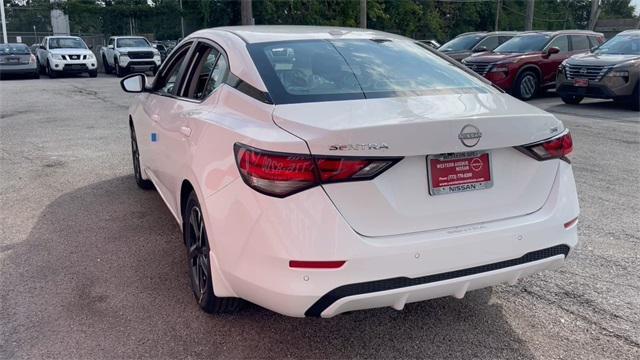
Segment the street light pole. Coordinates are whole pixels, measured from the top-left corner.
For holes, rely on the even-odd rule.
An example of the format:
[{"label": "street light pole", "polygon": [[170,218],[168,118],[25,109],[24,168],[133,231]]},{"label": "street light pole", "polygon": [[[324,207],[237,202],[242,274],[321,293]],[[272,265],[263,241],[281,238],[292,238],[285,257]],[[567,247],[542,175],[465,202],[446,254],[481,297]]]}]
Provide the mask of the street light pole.
[{"label": "street light pole", "polygon": [[181,32],[181,36],[183,39],[185,35],[184,30],[184,24],[183,9],[183,5],[182,0],[180,0],[179,4],[180,6],[180,16]]},{"label": "street light pole", "polygon": [[6,26],[6,22],[4,6],[4,0],[0,0],[0,14],[2,25],[3,39],[3,43],[8,43]]},{"label": "street light pole", "polygon": [[498,31],[499,29],[499,24],[500,12],[502,5],[502,0],[497,0],[496,9],[496,15],[494,27],[494,31]]},{"label": "street light pole", "polygon": [[529,31],[532,30],[533,26],[534,12],[534,0],[527,0],[526,6],[525,27],[525,31]]},{"label": "street light pole", "polygon": [[367,28],[367,0],[360,0],[360,24],[359,24],[361,28]]},{"label": "street light pole", "polygon": [[36,29],[36,25],[33,25],[34,35],[36,45],[38,42],[37,32]]}]

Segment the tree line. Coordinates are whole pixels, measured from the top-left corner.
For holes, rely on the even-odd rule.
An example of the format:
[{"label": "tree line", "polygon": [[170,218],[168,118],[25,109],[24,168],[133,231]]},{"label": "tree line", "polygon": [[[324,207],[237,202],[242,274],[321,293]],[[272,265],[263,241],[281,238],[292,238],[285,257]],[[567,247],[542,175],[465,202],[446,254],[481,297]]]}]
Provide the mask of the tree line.
[{"label": "tree line", "polygon": [[[8,32],[31,32],[35,29],[39,32],[51,32],[50,11],[53,7],[62,9],[69,16],[71,33],[120,35],[125,34],[153,34],[157,40],[177,39],[189,33],[202,28],[240,24],[240,2],[236,0],[71,0],[51,4],[50,0],[5,0]],[[421,39],[433,39],[445,41],[462,32],[494,30],[498,13],[498,30],[524,30],[525,0],[397,0],[367,0],[367,27]],[[288,24],[305,25],[358,26],[360,7],[359,0],[254,0],[252,5],[255,24]],[[534,29],[554,30],[561,29],[585,29],[589,21],[591,0],[536,0],[533,24]],[[633,18],[634,9],[629,0],[600,0],[600,18]]]}]

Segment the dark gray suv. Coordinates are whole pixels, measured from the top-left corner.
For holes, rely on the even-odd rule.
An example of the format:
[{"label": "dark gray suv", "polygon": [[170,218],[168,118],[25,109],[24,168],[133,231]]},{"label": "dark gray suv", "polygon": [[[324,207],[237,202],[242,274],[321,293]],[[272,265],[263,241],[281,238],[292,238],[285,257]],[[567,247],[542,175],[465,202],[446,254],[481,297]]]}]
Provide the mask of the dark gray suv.
[{"label": "dark gray suv", "polygon": [[517,34],[516,32],[472,32],[470,33],[463,33],[438,48],[439,51],[458,61],[460,61],[474,53],[487,51],[491,51]]},{"label": "dark gray suv", "polygon": [[639,78],[640,74],[640,30],[628,30],[620,33],[602,45],[594,49],[589,53],[572,56],[561,64],[557,75],[556,88],[557,92],[565,103],[572,104],[578,104],[586,97],[608,99],[630,104],[635,111],[640,110]]}]

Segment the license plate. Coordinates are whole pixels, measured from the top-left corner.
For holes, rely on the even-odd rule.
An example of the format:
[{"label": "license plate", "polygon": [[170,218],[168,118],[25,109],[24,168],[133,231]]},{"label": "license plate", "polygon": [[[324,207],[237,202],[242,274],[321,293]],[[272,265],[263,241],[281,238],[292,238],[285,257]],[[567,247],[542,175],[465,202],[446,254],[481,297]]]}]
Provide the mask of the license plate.
[{"label": "license plate", "polygon": [[574,86],[579,87],[587,87],[589,83],[589,80],[587,79],[574,79]]},{"label": "license plate", "polygon": [[9,58],[7,59],[8,63],[19,63],[19,58]]},{"label": "license plate", "polygon": [[427,162],[429,185],[429,193],[432,195],[438,195],[478,190],[487,189],[493,186],[491,171],[490,156],[490,152],[466,152],[462,153],[431,155],[427,157]]}]

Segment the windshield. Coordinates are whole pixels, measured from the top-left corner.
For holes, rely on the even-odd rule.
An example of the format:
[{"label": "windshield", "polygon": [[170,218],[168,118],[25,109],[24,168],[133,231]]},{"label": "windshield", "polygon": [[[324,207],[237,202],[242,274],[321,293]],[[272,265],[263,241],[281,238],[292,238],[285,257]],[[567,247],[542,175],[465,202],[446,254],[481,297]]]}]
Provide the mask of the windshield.
[{"label": "windshield", "polygon": [[149,43],[145,39],[141,38],[119,38],[121,39],[117,39],[117,46],[115,46],[119,48],[130,47],[150,47]]},{"label": "windshield", "polygon": [[467,35],[459,36],[441,46],[439,49],[441,51],[458,51],[471,50],[478,42],[484,38],[484,35],[480,34],[473,35]]},{"label": "windshield", "polygon": [[640,55],[640,35],[637,35],[620,35],[616,36],[605,43],[599,47],[593,53],[601,55],[603,54],[614,55]]},{"label": "windshield", "polygon": [[30,54],[30,50],[29,49],[26,45],[22,44],[0,44],[0,55],[26,55]]},{"label": "windshield", "polygon": [[497,47],[494,51],[496,53],[525,53],[529,52],[542,51],[546,44],[547,44],[551,37],[550,35],[527,35],[523,36],[516,36]]},{"label": "windshield", "polygon": [[67,38],[49,38],[49,49],[73,48],[76,49],[85,49],[87,48],[84,42],[79,38],[74,38],[71,37]]},{"label": "windshield", "polygon": [[278,42],[250,44],[248,48],[275,103],[288,103],[421,95],[448,93],[474,93],[487,92],[487,87],[479,80],[469,75],[462,70],[411,41],[397,40],[309,40],[305,41]]}]

